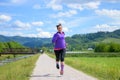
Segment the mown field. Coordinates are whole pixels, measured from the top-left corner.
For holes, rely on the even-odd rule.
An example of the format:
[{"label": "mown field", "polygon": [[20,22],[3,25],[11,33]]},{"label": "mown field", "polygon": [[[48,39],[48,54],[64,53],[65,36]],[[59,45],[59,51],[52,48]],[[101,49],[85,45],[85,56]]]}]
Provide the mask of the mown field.
[{"label": "mown field", "polygon": [[84,72],[88,74],[98,78],[100,80],[120,80],[120,57],[66,57],[65,60],[66,64],[67,64],[73,67],[74,68],[75,68]]},{"label": "mown field", "polygon": [[29,80],[29,78],[31,74],[34,67],[35,63],[39,56],[39,54],[35,55],[31,57],[25,59],[19,60],[18,61],[9,63],[4,65],[5,66],[0,66],[0,80]]}]

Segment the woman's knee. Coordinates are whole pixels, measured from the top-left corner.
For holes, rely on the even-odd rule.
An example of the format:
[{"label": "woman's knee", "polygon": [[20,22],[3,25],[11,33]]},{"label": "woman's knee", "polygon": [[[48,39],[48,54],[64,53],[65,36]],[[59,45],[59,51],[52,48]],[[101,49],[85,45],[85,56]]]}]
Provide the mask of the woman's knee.
[{"label": "woman's knee", "polygon": [[64,62],[61,62],[61,65],[64,65]]},{"label": "woman's knee", "polygon": [[64,62],[64,58],[61,58],[61,62]]},{"label": "woman's knee", "polygon": [[56,61],[59,61],[59,58],[56,58]]}]

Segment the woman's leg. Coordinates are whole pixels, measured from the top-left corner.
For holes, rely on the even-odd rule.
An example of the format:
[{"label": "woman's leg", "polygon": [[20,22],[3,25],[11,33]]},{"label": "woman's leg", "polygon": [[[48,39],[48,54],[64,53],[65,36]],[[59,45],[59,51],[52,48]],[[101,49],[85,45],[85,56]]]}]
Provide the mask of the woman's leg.
[{"label": "woman's leg", "polygon": [[63,75],[64,67],[64,59],[66,51],[67,50],[63,49],[61,51],[61,56],[60,54],[61,60],[61,69],[60,74]]},{"label": "woman's leg", "polygon": [[59,69],[59,65],[60,55],[58,50],[53,51],[55,52],[56,60],[56,68]]},{"label": "woman's leg", "polygon": [[61,62],[61,71],[65,70],[64,69],[64,62]]}]

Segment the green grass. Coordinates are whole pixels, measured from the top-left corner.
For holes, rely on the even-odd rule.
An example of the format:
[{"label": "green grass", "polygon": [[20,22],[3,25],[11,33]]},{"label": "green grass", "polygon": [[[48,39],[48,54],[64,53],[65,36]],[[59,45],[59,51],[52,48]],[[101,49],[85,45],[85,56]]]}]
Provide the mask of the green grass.
[{"label": "green grass", "polygon": [[1,55],[0,57],[0,61],[3,60],[7,59],[8,58],[13,58],[13,55]]},{"label": "green grass", "polygon": [[52,58],[55,58],[55,54],[53,53],[48,53],[46,54]]},{"label": "green grass", "polygon": [[67,64],[73,67],[86,73],[96,77],[101,80],[120,80],[120,57],[67,57],[65,60],[66,64]]},{"label": "green grass", "polygon": [[[15,58],[14,57],[14,55],[8,54],[6,55],[1,55],[0,57],[0,61],[3,60],[10,58],[9,59]],[[16,55],[16,57],[25,56],[23,55]]]},{"label": "green grass", "polygon": [[72,53],[74,54],[68,53],[67,52],[66,57],[120,57],[120,52],[118,53],[114,53],[116,52],[112,53],[106,53],[108,52],[105,53],[101,52],[97,53],[99,52],[95,53]]},{"label": "green grass", "polygon": [[29,78],[31,74],[34,67],[35,63],[39,56],[39,54],[35,55],[31,57],[24,59],[14,62],[7,64],[3,66],[0,66],[0,80],[29,80]]}]

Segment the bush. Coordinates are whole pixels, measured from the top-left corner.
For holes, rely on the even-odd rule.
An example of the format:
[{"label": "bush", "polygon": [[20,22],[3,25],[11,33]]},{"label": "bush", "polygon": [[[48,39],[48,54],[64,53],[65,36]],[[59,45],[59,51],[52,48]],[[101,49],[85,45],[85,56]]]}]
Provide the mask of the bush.
[{"label": "bush", "polygon": [[95,46],[95,52],[120,52],[120,44],[115,43],[111,42],[113,43],[100,43]]}]

